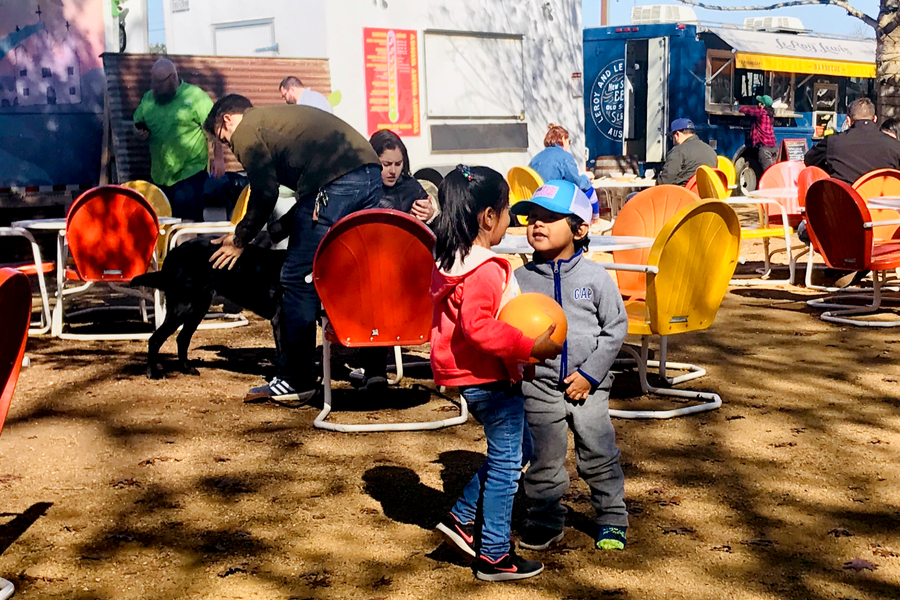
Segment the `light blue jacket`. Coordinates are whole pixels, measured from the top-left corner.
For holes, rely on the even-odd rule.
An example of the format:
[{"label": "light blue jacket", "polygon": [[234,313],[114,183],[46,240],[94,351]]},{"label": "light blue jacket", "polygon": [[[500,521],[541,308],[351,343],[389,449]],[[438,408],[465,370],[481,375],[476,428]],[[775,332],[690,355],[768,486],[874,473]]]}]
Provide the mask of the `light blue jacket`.
[{"label": "light blue jacket", "polygon": [[586,193],[592,190],[592,184],[586,175],[581,174],[574,157],[560,146],[552,146],[544,149],[531,159],[529,167],[535,170],[545,182],[559,179],[571,182]]}]

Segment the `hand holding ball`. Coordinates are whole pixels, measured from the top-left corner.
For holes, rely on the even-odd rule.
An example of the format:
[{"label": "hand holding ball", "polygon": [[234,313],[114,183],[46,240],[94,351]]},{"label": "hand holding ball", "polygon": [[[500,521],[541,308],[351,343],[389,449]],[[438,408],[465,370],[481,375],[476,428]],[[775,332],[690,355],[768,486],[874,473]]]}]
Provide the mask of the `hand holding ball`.
[{"label": "hand holding ball", "polygon": [[[561,306],[551,298],[539,293],[525,293],[514,298],[505,305],[498,316],[498,320],[509,324],[523,332],[525,336],[536,340],[535,348],[532,352],[532,362],[541,362],[537,358],[541,360],[555,356],[560,353],[567,334],[567,322],[565,314]],[[554,324],[556,329],[549,334],[549,348],[537,348],[542,341],[541,336]]]}]

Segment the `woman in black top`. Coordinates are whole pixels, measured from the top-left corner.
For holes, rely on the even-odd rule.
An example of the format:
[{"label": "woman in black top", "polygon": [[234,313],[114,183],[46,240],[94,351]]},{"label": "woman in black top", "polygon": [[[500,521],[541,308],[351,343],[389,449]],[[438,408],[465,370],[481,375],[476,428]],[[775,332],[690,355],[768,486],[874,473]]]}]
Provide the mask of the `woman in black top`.
[{"label": "woman in black top", "polygon": [[[370,143],[378,155],[382,166],[383,198],[378,207],[393,209],[410,214],[425,223],[432,221],[438,212],[436,202],[433,203],[428,194],[410,172],[407,150],[401,139],[390,130],[379,130],[370,138]],[[362,368],[354,370],[350,373],[350,381],[353,386],[368,391],[381,391],[387,386],[386,364],[390,348],[375,347],[360,349],[360,362]]]},{"label": "woman in black top", "polygon": [[433,219],[437,211],[427,193],[410,172],[407,150],[401,139],[390,130],[380,130],[371,136],[370,143],[378,155],[382,166],[382,179],[384,186],[384,197],[379,206],[409,213],[427,224]]}]

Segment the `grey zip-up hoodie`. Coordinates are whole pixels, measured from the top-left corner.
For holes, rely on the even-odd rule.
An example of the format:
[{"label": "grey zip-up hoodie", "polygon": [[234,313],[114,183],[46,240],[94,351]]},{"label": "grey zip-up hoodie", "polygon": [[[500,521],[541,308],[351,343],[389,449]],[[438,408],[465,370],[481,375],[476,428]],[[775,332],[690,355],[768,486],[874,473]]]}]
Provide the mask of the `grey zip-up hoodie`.
[{"label": "grey zip-up hoodie", "polygon": [[618,288],[603,266],[586,259],[580,251],[570,259],[544,263],[536,253],[535,260],[514,271],[522,292],[538,292],[554,298],[562,307],[567,317],[568,331],[563,351],[558,357],[536,365],[536,378],[552,382],[563,389],[567,386],[562,381],[576,370],[597,388],[608,389],[613,385],[610,370],[620,349],[628,329],[628,317]]}]

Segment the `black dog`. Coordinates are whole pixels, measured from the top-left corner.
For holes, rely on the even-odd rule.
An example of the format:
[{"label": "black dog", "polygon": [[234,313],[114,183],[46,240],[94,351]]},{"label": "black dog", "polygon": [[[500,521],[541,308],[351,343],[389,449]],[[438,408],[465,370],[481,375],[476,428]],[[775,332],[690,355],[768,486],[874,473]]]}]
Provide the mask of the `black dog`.
[{"label": "black dog", "polygon": [[[179,370],[184,373],[197,374],[188,363],[188,350],[191,339],[209,309],[215,293],[269,320],[274,320],[280,295],[280,275],[286,252],[248,245],[232,269],[216,269],[209,261],[211,256],[220,247],[205,239],[195,239],[176,247],[167,254],[161,270],[135,277],[130,285],[159,289],[165,293],[166,309],[165,320],[149,339],[148,360],[148,378],[159,378],[165,373],[158,359],[159,350],[163,344],[179,327],[183,327],[177,338]],[[278,327],[273,323],[277,338]]]}]

